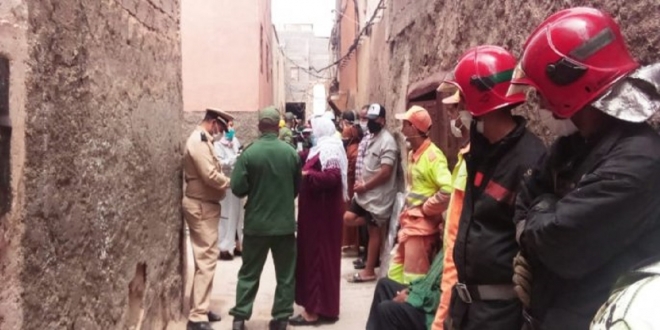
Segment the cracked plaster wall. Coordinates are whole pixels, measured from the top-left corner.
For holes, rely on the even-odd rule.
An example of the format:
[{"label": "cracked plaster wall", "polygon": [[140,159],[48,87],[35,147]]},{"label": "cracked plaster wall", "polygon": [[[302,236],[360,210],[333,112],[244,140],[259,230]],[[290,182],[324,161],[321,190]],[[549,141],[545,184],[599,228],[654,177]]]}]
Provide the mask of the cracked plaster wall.
[{"label": "cracked plaster wall", "polygon": [[[10,109],[14,128],[12,139],[12,191],[15,196],[10,213],[0,220],[0,235],[10,239],[0,251],[0,329],[124,329],[135,324],[134,316],[142,313],[129,309],[129,305],[144,310],[141,329],[164,329],[168,321],[180,317],[182,290],[182,260],[179,247],[182,237],[180,164],[182,151],[181,141],[182,103],[178,0],[8,0],[0,2],[0,52],[10,51],[11,63]],[[137,297],[144,297],[142,301],[129,303],[129,283],[136,283],[136,266],[145,280]]]},{"label": "cracked plaster wall", "polygon": [[[359,103],[378,101],[384,103],[390,112],[405,112],[405,99],[408,86],[441,70],[450,71],[459,57],[468,48],[482,44],[494,44],[503,46],[518,56],[529,33],[548,16],[561,9],[584,5],[604,9],[611,13],[620,24],[624,35],[633,55],[643,63],[650,63],[660,60],[660,36],[657,32],[660,23],[660,4],[653,0],[630,1],[620,0],[567,0],[563,1],[483,0],[392,0],[387,2],[383,20],[374,27],[371,38],[361,46],[360,53],[359,83],[360,89]],[[552,138],[546,128],[540,124],[536,111],[530,110],[538,107],[533,99],[528,105],[518,109],[528,117],[533,130],[549,142]]]}]

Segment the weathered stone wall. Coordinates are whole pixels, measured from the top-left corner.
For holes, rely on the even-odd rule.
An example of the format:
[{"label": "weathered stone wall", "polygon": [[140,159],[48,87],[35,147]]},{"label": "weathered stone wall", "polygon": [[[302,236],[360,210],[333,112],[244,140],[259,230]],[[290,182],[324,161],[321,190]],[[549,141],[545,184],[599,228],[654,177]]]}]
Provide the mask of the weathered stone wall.
[{"label": "weathered stone wall", "polygon": [[0,324],[1,329],[125,329],[141,323],[143,329],[163,329],[169,320],[180,316],[182,289],[180,246],[182,227],[180,208],[181,192],[181,130],[182,114],[180,42],[178,30],[179,0],[23,0],[27,5],[27,28],[28,69],[24,84],[26,89],[25,171],[12,173],[24,186],[24,205],[19,212],[25,229],[21,239],[19,254],[23,256],[20,278],[21,300],[13,301],[22,311],[22,325]]},{"label": "weathered stone wall", "polygon": [[[7,159],[7,149],[0,152],[0,161],[4,162],[1,167],[7,166],[10,170],[8,182],[5,177],[0,180],[1,185],[10,184],[0,188],[0,194],[7,194],[2,199],[10,203],[0,207],[0,329],[20,329],[23,317],[19,303],[21,296],[21,284],[20,279],[23,262],[23,252],[21,248],[21,238],[23,234],[24,226],[22,221],[25,192],[21,174],[23,172],[25,157],[25,142],[22,138],[25,134],[25,76],[27,68],[26,62],[28,54],[27,45],[27,7],[23,0],[2,0],[0,4],[0,56],[8,60],[9,64],[8,86],[0,86],[8,89],[8,100],[0,100],[0,107],[5,107],[8,101],[8,118],[11,122],[11,130],[0,122],[0,131],[1,149],[9,147]],[[0,98],[4,97],[4,91],[0,93]],[[5,142],[8,137],[10,143]]]},{"label": "weathered stone wall", "polygon": [[247,112],[243,111],[241,112],[231,112],[235,117],[235,124],[236,136],[239,140],[244,147],[249,143],[253,142],[259,136],[258,123],[258,113],[254,112]]},{"label": "weathered stone wall", "polygon": [[[387,108],[395,112],[404,111],[406,89],[409,84],[423,79],[440,70],[451,70],[462,53],[471,47],[483,44],[493,44],[503,46],[519,56],[526,38],[546,17],[558,10],[575,6],[586,5],[604,9],[611,13],[619,23],[633,55],[644,64],[660,60],[660,34],[656,33],[660,25],[660,4],[654,0],[627,1],[623,0],[568,0],[562,1],[482,0],[449,1],[441,0],[391,0],[401,5],[388,6],[384,20],[374,27],[374,35],[387,32],[387,44],[371,45],[370,59],[367,65],[371,67],[386,59],[389,65],[386,77],[379,78],[379,73],[369,73],[368,99],[383,99]],[[548,135],[543,126],[538,125],[536,112],[528,110],[535,108],[534,101],[521,108],[531,119],[534,130],[542,135]]]}]

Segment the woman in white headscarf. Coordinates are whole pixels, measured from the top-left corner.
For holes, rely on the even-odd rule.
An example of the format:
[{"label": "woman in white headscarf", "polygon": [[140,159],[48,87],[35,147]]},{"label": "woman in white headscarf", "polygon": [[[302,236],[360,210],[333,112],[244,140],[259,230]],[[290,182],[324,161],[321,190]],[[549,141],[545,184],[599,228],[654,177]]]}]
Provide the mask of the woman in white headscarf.
[{"label": "woman in white headscarf", "polygon": [[312,119],[312,127],[315,144],[307,155],[303,171],[303,178],[299,195],[298,229],[297,242],[298,252],[296,274],[296,303],[304,307],[306,311],[290,320],[291,325],[313,325],[337,321],[339,313],[340,277],[342,230],[344,206],[347,199],[347,180],[348,162],[342,141],[335,136],[335,124],[328,118],[324,116]]}]

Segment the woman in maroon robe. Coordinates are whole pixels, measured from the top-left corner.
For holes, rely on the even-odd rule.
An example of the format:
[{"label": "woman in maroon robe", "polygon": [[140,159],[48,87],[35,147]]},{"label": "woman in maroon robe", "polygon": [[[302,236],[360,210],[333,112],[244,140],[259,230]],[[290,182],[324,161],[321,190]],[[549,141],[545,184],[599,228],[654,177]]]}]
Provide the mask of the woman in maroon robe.
[{"label": "woman in maroon robe", "polygon": [[303,178],[299,195],[297,246],[296,288],[295,303],[305,308],[304,312],[290,320],[291,325],[314,325],[336,321],[339,315],[341,254],[343,214],[344,203],[347,197],[347,173],[348,163],[342,141],[335,134],[335,127],[331,120],[325,117],[320,117],[312,120],[313,135],[318,143],[309,151],[303,169]]}]

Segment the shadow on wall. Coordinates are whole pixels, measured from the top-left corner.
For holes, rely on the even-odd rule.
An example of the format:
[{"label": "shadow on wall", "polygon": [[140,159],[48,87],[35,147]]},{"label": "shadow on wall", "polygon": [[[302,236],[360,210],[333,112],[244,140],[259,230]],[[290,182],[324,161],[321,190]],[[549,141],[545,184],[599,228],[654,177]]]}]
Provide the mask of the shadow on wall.
[{"label": "shadow on wall", "polygon": [[144,316],[144,300],[146,288],[146,263],[138,263],[136,267],[136,272],[133,278],[129,284],[128,291],[129,296],[128,299],[128,313],[127,328],[130,330],[140,330]]},{"label": "shadow on wall", "polygon": [[[11,185],[10,156],[11,137],[12,129],[9,114],[9,63],[8,59],[4,57],[0,57],[0,219],[9,212],[11,204]],[[3,248],[3,237],[0,237],[0,252]]]}]

